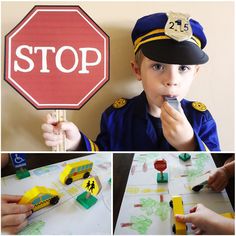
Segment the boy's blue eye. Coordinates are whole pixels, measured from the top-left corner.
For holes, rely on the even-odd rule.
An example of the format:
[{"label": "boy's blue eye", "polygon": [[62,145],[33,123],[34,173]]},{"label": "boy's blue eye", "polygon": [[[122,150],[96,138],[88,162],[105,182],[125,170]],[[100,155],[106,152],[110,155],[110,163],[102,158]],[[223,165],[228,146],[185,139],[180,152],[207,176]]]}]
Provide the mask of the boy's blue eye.
[{"label": "boy's blue eye", "polygon": [[160,64],[155,64],[151,67],[155,70],[163,70],[164,69],[164,65]]},{"label": "boy's blue eye", "polygon": [[184,72],[190,70],[190,67],[185,65],[180,65],[179,67],[179,71]]}]

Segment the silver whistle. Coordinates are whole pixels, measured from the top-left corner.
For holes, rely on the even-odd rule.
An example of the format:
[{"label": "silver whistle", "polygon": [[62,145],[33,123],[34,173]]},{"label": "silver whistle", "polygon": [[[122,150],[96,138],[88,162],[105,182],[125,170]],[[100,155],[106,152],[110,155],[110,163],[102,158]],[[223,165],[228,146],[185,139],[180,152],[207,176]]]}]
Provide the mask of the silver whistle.
[{"label": "silver whistle", "polygon": [[165,96],[165,101],[167,101],[172,107],[178,111],[180,111],[179,107],[180,103],[177,99],[176,97],[171,97]]}]

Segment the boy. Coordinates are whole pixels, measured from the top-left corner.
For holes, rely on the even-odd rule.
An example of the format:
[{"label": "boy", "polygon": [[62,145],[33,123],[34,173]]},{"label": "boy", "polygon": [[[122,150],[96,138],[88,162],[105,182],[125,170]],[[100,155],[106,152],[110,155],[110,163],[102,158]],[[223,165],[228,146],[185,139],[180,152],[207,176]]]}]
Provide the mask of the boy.
[{"label": "boy", "polygon": [[[199,69],[199,64],[203,64],[208,61],[208,57],[202,50],[206,44],[206,38],[204,34],[203,29],[197,21],[191,19],[186,15],[178,13],[156,13],[151,15],[145,16],[139,19],[134,27],[132,34],[132,40],[134,45],[135,61],[131,62],[131,66],[136,78],[142,82],[144,90],[140,95],[129,100],[120,98],[102,114],[101,125],[101,131],[94,143],[78,130],[78,129],[73,123],[67,122],[56,123],[52,116],[48,114],[47,123],[42,125],[43,135],[46,145],[51,146],[55,146],[62,141],[60,135],[56,134],[62,129],[65,133],[67,145],[67,150],[81,150],[96,151],[100,150],[123,151],[167,151],[171,150],[200,151],[220,151],[216,126],[215,122],[205,105],[199,102],[190,102],[184,99]],[[168,104],[169,99],[174,102],[177,109]]]}]

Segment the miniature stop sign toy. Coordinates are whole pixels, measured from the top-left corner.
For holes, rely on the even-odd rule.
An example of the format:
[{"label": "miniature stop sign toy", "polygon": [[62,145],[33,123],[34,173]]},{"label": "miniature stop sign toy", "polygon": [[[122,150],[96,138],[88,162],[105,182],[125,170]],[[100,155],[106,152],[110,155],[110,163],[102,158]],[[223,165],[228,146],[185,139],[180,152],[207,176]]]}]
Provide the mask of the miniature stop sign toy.
[{"label": "miniature stop sign toy", "polygon": [[157,173],[157,182],[159,183],[163,183],[168,182],[168,173],[163,173],[163,171],[167,168],[167,164],[166,160],[162,159],[163,160],[156,160],[154,163],[154,168],[161,172],[162,173]]},{"label": "miniature stop sign toy", "polygon": [[167,168],[167,164],[165,160],[163,159],[161,160],[156,160],[154,164],[155,169],[157,169],[157,170],[162,172]]},{"label": "miniature stop sign toy", "polygon": [[79,109],[109,80],[109,38],[103,30],[78,6],[35,6],[19,24],[5,36],[5,80],[32,104],[36,109]]}]

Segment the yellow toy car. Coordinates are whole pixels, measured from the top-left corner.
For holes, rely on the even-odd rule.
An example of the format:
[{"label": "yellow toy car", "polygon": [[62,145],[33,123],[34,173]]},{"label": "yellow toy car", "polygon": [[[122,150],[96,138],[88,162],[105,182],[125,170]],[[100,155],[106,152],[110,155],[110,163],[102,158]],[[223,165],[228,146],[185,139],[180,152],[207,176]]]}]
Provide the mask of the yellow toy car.
[{"label": "yellow toy car", "polygon": [[61,183],[68,185],[72,183],[74,181],[84,178],[84,179],[89,177],[94,163],[88,160],[83,160],[81,161],[69,164],[67,164],[63,171],[62,171],[60,175],[60,179]]},{"label": "yellow toy car", "polygon": [[58,193],[56,190],[49,188],[48,188],[41,186],[36,186],[26,192],[25,193],[19,202],[19,204],[33,204],[34,206],[33,211],[36,211],[49,205],[54,205],[58,203],[60,198]]},{"label": "yellow toy car", "polygon": [[182,197],[180,196],[173,196],[171,201],[169,203],[170,206],[173,210],[173,219],[174,223],[172,227],[172,230],[174,234],[181,235],[185,235],[186,233],[187,228],[186,224],[178,222],[175,219],[175,215],[178,214],[182,214],[183,216],[184,212]]}]

